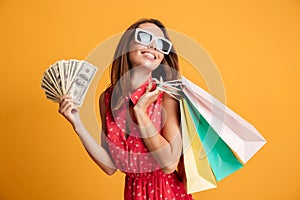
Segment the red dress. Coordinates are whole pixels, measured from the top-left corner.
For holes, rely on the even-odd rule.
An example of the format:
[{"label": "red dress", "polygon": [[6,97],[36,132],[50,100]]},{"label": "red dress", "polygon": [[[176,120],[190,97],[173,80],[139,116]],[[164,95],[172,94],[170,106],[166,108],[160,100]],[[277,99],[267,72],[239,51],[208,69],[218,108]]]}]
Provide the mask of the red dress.
[{"label": "red dress", "polygon": [[[136,104],[138,100],[145,92],[148,82],[148,80],[134,92],[126,98],[120,109],[112,114],[110,106],[111,98],[113,90],[111,87],[105,92],[105,103],[108,108],[106,114],[106,123],[107,127],[106,140],[110,154],[117,168],[126,174],[125,182],[124,199],[127,200],[170,200],[179,199],[188,200],[193,199],[192,196],[187,194],[178,174],[176,171],[170,174],[164,174],[159,165],[145,145],[141,137],[134,117],[128,117],[128,107]],[[156,101],[147,108],[147,113],[150,118],[157,129],[160,132],[162,124],[161,115],[161,106],[163,93],[161,93]]]}]

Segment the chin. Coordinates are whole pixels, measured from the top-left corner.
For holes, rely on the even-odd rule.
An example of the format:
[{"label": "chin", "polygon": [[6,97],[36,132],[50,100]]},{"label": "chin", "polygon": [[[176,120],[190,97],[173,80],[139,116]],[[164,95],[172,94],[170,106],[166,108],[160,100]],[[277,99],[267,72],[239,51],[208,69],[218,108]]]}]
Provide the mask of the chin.
[{"label": "chin", "polygon": [[158,68],[159,64],[159,63],[146,62],[142,64],[138,67],[140,67],[145,69],[149,69],[147,70],[152,71]]}]

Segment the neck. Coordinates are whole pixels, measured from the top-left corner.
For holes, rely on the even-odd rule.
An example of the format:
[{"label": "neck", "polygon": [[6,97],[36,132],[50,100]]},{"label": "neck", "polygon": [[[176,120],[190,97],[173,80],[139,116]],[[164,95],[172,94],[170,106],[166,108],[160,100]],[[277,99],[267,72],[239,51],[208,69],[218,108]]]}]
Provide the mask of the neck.
[{"label": "neck", "polygon": [[138,68],[132,70],[130,75],[131,77],[130,83],[131,85],[131,91],[133,91],[135,90],[142,84],[151,77],[152,73],[152,71],[150,71],[142,67],[138,67]]}]

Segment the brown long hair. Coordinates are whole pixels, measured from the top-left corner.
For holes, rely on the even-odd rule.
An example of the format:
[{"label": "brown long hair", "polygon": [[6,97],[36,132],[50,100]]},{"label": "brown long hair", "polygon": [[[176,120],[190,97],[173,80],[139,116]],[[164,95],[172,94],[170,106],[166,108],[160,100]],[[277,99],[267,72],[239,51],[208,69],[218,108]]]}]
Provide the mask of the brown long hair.
[{"label": "brown long hair", "polygon": [[[142,18],[130,26],[125,32],[122,36],[117,46],[114,56],[111,68],[111,85],[117,98],[112,99],[111,105],[113,110],[117,110],[130,90],[130,85],[127,83],[130,79],[130,73],[126,73],[131,69],[131,65],[129,59],[129,45],[133,38],[135,30],[140,25],[144,23],[152,23],[159,27],[162,31],[166,39],[170,40],[167,32],[165,27],[159,20],[155,19]],[[178,61],[178,57],[175,50],[174,46],[172,44],[172,49],[168,55],[164,55],[164,58],[161,64],[157,69],[152,72],[152,76],[157,78],[161,76],[165,79],[163,80],[177,79],[178,77],[179,66]]]}]

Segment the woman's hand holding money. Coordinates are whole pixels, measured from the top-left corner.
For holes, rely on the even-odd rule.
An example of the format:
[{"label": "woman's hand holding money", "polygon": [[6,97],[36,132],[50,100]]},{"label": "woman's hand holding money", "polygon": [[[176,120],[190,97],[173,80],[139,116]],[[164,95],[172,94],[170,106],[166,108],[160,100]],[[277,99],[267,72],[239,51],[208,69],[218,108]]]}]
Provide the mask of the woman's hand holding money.
[{"label": "woman's hand holding money", "polygon": [[58,112],[64,116],[72,125],[75,130],[77,129],[77,128],[81,123],[80,115],[79,114],[79,110],[74,104],[72,98],[68,95],[62,95],[59,101],[59,107]]},{"label": "woman's hand holding money", "polygon": [[93,159],[107,174],[111,175],[115,172],[117,168],[115,167],[114,163],[111,159],[109,153],[96,141],[94,139],[91,135],[86,129],[83,124],[80,117],[79,110],[74,104],[72,98],[68,95],[63,95],[59,100],[59,110],[58,108],[59,113],[63,115],[72,125],[75,131],[79,137],[87,151],[89,152],[89,154]]}]

